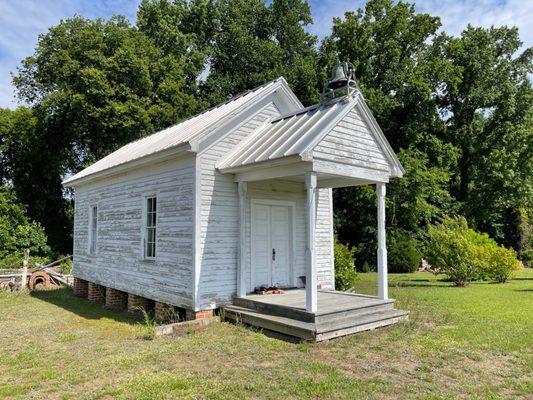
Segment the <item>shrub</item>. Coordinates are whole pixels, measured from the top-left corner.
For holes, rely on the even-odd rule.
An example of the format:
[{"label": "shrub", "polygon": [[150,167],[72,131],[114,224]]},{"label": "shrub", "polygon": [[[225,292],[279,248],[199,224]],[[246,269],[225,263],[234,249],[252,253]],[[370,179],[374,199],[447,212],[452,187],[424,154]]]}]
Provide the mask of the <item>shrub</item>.
[{"label": "shrub", "polygon": [[51,252],[50,248],[47,244],[47,238],[44,230],[38,223],[29,220],[23,207],[17,203],[17,199],[9,187],[0,187],[0,268],[17,268],[21,267],[23,258],[23,252],[26,248],[30,250],[30,266],[34,268],[35,262],[47,262]]},{"label": "shrub", "polygon": [[468,234],[468,228],[466,220],[462,217],[457,219],[447,218],[439,225],[430,226],[428,232],[428,239],[425,250],[425,256],[429,263],[440,273],[444,273],[453,282],[458,286],[466,286],[478,276],[478,269],[473,262],[474,256],[474,252]]},{"label": "shrub", "polygon": [[421,256],[418,247],[418,242],[402,230],[395,229],[390,231],[387,238],[388,240],[387,246],[388,250],[388,271],[392,273],[411,273],[416,271],[420,267],[421,261]]},{"label": "shrub", "polygon": [[356,251],[355,248],[342,244],[338,240],[336,235],[334,238],[334,256],[335,278],[335,286],[336,290],[350,290],[358,279],[355,267],[355,255]]},{"label": "shrub", "polygon": [[448,218],[438,226],[430,226],[429,231],[429,238],[426,247],[426,256],[428,260],[438,271],[447,275],[449,279],[459,286],[465,286],[471,281],[477,279],[489,279],[502,283],[508,280],[514,270],[518,269],[520,264],[516,257],[516,252],[500,246],[486,234],[469,229],[465,219],[461,217],[456,219]]},{"label": "shrub", "polygon": [[[61,262],[59,266],[63,273],[66,274],[72,274],[73,267],[73,263],[72,258],[67,258],[67,259]],[[58,258],[62,258],[65,256],[61,256]]]},{"label": "shrub", "polygon": [[505,283],[511,276],[514,271],[520,268],[520,262],[517,260],[515,251],[511,249],[507,249],[503,247],[496,246],[492,251],[489,261],[488,268],[488,276],[493,280],[500,283]]}]

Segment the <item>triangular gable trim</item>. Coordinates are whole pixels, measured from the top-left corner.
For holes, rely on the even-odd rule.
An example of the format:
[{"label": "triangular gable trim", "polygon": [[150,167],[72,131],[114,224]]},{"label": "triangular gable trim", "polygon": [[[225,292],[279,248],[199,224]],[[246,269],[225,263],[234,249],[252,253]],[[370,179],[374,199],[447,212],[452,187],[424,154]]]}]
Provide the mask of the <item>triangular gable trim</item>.
[{"label": "triangular gable trim", "polygon": [[390,164],[392,177],[402,177],[405,171],[402,166],[396,155],[367,105],[360,91],[359,93],[350,99],[344,101],[350,101],[352,105],[343,109],[331,124],[318,136],[307,147],[301,154],[303,160],[311,161],[313,152],[316,147],[340,122],[352,109],[356,108],[359,112],[363,120],[368,126],[370,132],[373,136],[377,144]]}]

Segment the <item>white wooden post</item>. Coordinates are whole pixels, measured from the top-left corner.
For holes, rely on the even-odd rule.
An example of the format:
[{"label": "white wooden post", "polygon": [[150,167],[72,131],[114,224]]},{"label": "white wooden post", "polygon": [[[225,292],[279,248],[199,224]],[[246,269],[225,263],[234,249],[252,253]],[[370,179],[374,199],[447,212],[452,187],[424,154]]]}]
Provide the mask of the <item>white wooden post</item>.
[{"label": "white wooden post", "polygon": [[246,232],[246,204],[247,182],[238,182],[239,204],[239,239],[238,262],[237,291],[237,295],[240,297],[246,296],[245,262],[245,244],[246,240],[245,236]]},{"label": "white wooden post", "polygon": [[306,260],[306,311],[315,313],[317,310],[317,276],[315,250],[316,211],[316,195],[317,177],[316,172],[311,171],[306,173],[306,178],[305,183],[307,191],[307,205],[306,210],[307,232],[307,242],[306,251],[307,255]]},{"label": "white wooden post", "polygon": [[385,228],[385,205],[386,185],[383,183],[376,183],[377,200],[378,240],[377,260],[378,274],[378,298],[383,300],[388,299],[388,288],[387,265],[386,233]]},{"label": "white wooden post", "polygon": [[28,271],[29,260],[30,250],[28,249],[24,249],[23,256],[23,270],[21,278],[21,290],[26,290],[28,285],[27,279]]}]

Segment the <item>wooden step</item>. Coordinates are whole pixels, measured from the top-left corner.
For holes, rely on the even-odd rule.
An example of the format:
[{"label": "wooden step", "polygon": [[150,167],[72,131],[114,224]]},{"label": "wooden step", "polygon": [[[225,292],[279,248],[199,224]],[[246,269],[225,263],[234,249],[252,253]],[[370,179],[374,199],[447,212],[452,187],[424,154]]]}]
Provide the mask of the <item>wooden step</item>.
[{"label": "wooden step", "polygon": [[326,340],[393,324],[408,319],[408,312],[400,310],[390,309],[374,313],[369,313],[361,315],[352,315],[341,317],[336,319],[318,323],[302,321],[296,319],[275,315],[273,315],[239,306],[232,305],[225,307],[223,315],[225,319],[235,322],[250,325],[289,336],[311,341],[319,341]]},{"label": "wooden step", "polygon": [[[325,322],[331,320],[353,316],[362,315],[390,310],[394,308],[394,300],[380,300],[364,296],[357,296],[350,294],[345,294],[342,296],[363,297],[367,300],[358,304],[351,304],[347,302],[331,309],[331,307],[324,307],[324,309],[319,308],[317,314],[311,313],[301,308],[291,307],[287,305],[273,303],[247,298],[234,298],[233,305],[267,314],[296,319],[307,322]],[[338,301],[342,303],[344,300],[340,295]]]},{"label": "wooden step", "polygon": [[296,319],[307,322],[315,322],[315,314],[306,311],[298,308],[258,301],[247,298],[241,298],[237,297],[233,299],[233,304],[240,307],[272,315]]},{"label": "wooden step", "polygon": [[315,322],[318,324],[336,321],[340,319],[359,318],[363,317],[367,315],[372,315],[393,310],[394,310],[394,301],[388,302],[383,302],[361,306],[354,307],[342,310],[325,313],[318,313],[315,318]]},{"label": "wooden step", "polygon": [[[390,309],[383,311],[369,314],[352,316],[341,318],[320,323],[316,323],[316,327],[317,335],[323,335],[332,332],[341,332],[347,329],[352,330],[352,334],[359,331],[373,329],[371,325],[375,324],[378,327],[392,324],[401,320],[405,320],[408,316],[409,312],[402,310]],[[342,334],[336,334],[335,336],[342,336]],[[359,327],[363,327],[363,329],[356,329]]]},{"label": "wooden step", "polygon": [[315,341],[315,324],[310,322],[300,321],[295,319],[262,313],[258,311],[233,305],[223,307],[223,318],[235,323],[241,323],[268,330],[281,333],[285,335],[299,338],[305,340]]}]

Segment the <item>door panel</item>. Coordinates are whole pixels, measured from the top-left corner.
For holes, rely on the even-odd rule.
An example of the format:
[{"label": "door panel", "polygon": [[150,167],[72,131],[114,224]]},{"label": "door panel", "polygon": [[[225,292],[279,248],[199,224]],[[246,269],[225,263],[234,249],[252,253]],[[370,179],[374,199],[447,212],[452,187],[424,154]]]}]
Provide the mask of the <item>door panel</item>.
[{"label": "door panel", "polygon": [[256,204],[253,209],[252,222],[253,226],[252,231],[252,254],[251,261],[253,265],[253,285],[252,289],[259,286],[276,286],[285,287],[290,285],[291,257],[291,225],[290,218],[291,214],[288,206],[266,205]]},{"label": "door panel", "polygon": [[253,221],[254,226],[253,233],[253,247],[254,253],[251,260],[254,265],[254,287],[261,286],[261,285],[268,286],[270,285],[270,263],[269,258],[271,249],[270,246],[270,206],[260,205],[256,205],[254,210]]},{"label": "door panel", "polygon": [[272,258],[272,285],[277,286],[288,286],[290,282],[289,278],[290,264],[289,251],[290,253],[289,219],[289,207],[285,206],[271,206],[271,252],[276,252]]}]

